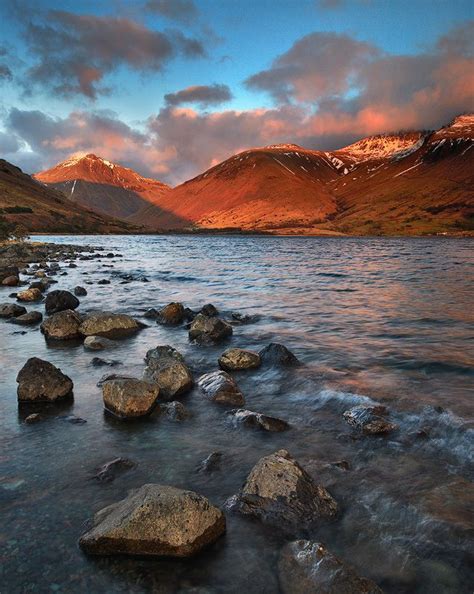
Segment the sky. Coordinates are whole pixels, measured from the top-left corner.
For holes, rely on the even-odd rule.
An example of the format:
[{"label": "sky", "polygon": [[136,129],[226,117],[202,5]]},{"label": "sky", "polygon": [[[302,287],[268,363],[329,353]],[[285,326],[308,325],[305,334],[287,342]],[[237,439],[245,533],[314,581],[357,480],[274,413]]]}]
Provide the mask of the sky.
[{"label": "sky", "polygon": [[0,155],[30,173],[48,168],[74,154],[92,153],[135,169],[140,173],[176,185],[240,151],[256,146],[280,143],[295,143],[308,148],[327,150],[339,148],[365,136],[406,129],[433,129],[449,122],[456,115],[474,110],[474,0],[34,0],[1,0],[0,9]]}]

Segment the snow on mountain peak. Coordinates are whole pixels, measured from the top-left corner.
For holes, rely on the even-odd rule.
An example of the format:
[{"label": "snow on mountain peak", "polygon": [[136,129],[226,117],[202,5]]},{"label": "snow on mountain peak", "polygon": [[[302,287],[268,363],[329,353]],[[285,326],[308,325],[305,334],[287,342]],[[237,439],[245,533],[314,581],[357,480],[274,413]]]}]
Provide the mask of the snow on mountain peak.
[{"label": "snow on mountain peak", "polygon": [[363,139],[335,152],[336,154],[340,152],[350,156],[354,158],[358,161],[363,161],[387,158],[399,153],[410,150],[416,146],[422,138],[422,134],[417,132],[415,133],[397,134],[386,134],[374,136]]}]

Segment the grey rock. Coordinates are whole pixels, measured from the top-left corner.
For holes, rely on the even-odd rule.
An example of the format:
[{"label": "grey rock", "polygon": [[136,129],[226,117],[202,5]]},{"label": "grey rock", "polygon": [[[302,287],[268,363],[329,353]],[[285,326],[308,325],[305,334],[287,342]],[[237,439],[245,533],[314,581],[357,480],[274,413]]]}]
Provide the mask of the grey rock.
[{"label": "grey rock", "polygon": [[395,424],[389,422],[385,417],[388,413],[387,408],[381,405],[371,406],[360,405],[354,407],[343,413],[344,418],[348,424],[368,435],[377,435],[386,434],[391,432],[398,428]]},{"label": "grey rock", "polygon": [[102,482],[113,482],[118,475],[134,467],[136,463],[126,458],[118,457],[109,461],[100,467],[94,477],[97,481]]},{"label": "grey rock", "polygon": [[34,325],[39,323],[42,321],[43,317],[41,313],[37,311],[30,311],[20,316],[12,318],[10,322],[20,325]]},{"label": "grey rock", "polygon": [[47,318],[41,325],[41,330],[47,339],[54,340],[69,340],[81,337],[79,330],[81,323],[81,319],[77,313],[71,310],[65,310],[56,313]]},{"label": "grey rock", "polygon": [[271,432],[281,432],[289,429],[290,425],[286,421],[259,413],[243,409],[235,409],[227,412],[235,423],[241,424],[247,427],[257,428]]},{"label": "grey rock", "polygon": [[160,387],[160,399],[165,400],[171,400],[188,392],[193,386],[193,376],[182,355],[175,349],[168,345],[162,345],[148,351],[145,358],[146,366],[144,374],[144,379],[155,383]]},{"label": "grey rock", "polygon": [[26,314],[27,312],[26,308],[17,304],[11,303],[4,303],[0,305],[0,318],[5,318],[7,319],[20,316]]},{"label": "grey rock", "polygon": [[84,341],[84,348],[87,350],[95,350],[93,351],[102,350],[114,346],[115,342],[111,340],[101,336],[87,336]]},{"label": "grey rock", "polygon": [[189,331],[189,338],[201,344],[206,344],[217,343],[231,336],[233,332],[232,326],[218,317],[207,317],[200,313],[192,321]]},{"label": "grey rock", "polygon": [[84,287],[80,286],[76,286],[74,289],[74,295],[77,296],[85,296],[87,295],[87,291]]},{"label": "grey rock", "polygon": [[172,402],[160,403],[159,408],[161,414],[165,414],[170,420],[177,421],[182,421],[191,416],[189,412],[186,408],[181,402],[177,401],[170,401]]},{"label": "grey rock", "polygon": [[216,451],[210,454],[198,465],[197,470],[199,472],[213,472],[219,469],[221,465],[222,459],[222,452]]},{"label": "grey rock", "polygon": [[47,314],[51,314],[66,310],[74,310],[80,305],[79,301],[73,294],[68,291],[62,290],[54,290],[49,293],[46,298],[45,303],[45,309]]},{"label": "grey rock", "polygon": [[292,367],[300,365],[300,363],[296,356],[283,345],[278,343],[270,343],[267,347],[263,348],[259,353],[262,363],[275,366],[281,366]]},{"label": "grey rock", "polygon": [[201,391],[206,398],[216,403],[234,406],[243,406],[245,403],[245,399],[236,382],[226,371],[216,371],[204,375],[200,377],[197,383]]}]

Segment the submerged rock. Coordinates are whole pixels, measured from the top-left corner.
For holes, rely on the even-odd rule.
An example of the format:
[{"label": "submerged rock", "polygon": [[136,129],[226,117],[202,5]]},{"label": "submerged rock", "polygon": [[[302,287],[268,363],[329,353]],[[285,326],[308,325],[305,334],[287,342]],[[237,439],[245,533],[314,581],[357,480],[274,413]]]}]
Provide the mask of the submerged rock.
[{"label": "submerged rock", "polygon": [[204,375],[200,377],[197,383],[201,391],[205,397],[214,402],[221,404],[236,406],[242,406],[246,403],[244,397],[233,377],[224,371],[216,371]]},{"label": "submerged rock", "polygon": [[167,305],[160,310],[157,317],[157,322],[161,324],[168,325],[178,325],[183,323],[185,314],[184,306],[180,303],[174,302]]},{"label": "submerged rock", "polygon": [[32,289],[27,289],[16,294],[16,298],[20,301],[25,302],[32,302],[39,301],[43,298],[42,293],[39,289],[35,288],[30,288]]},{"label": "submerged rock", "polygon": [[74,295],[77,296],[85,296],[87,295],[87,291],[84,287],[80,286],[76,286],[74,289]]},{"label": "submerged rock", "polygon": [[29,424],[33,424],[41,421],[44,418],[38,413],[34,413],[29,415],[25,418],[25,423]]},{"label": "submerged rock", "polygon": [[222,452],[216,451],[210,454],[198,465],[197,470],[199,472],[212,472],[220,468],[222,460]]},{"label": "submerged rock", "polygon": [[214,305],[209,303],[209,304],[204,305],[201,309],[199,313],[200,313],[205,316],[210,317],[218,316],[219,315],[219,311],[217,309]]},{"label": "submerged rock", "polygon": [[127,419],[140,417],[148,415],[153,409],[156,403],[159,393],[159,386],[134,378],[117,378],[105,381],[102,385],[103,399],[105,408],[110,412],[122,419]]},{"label": "submerged rock", "polygon": [[310,476],[286,450],[280,450],[272,454],[261,458],[253,468],[240,492],[228,500],[227,506],[230,510],[259,518],[263,522],[273,525],[290,534],[300,534],[315,528],[324,520],[335,516],[338,509],[337,503],[323,486],[315,484]]},{"label": "submerged rock", "polygon": [[217,343],[232,335],[233,331],[232,326],[223,320],[217,317],[208,317],[200,313],[192,321],[189,331],[189,338],[199,343],[204,344]]},{"label": "submerged rock", "polygon": [[219,366],[226,371],[233,371],[251,369],[257,369],[261,364],[261,359],[259,354],[252,351],[238,348],[230,348],[225,351],[218,360]]},{"label": "submerged rock", "polygon": [[261,350],[259,354],[263,363],[275,366],[288,366],[288,367],[301,365],[296,356],[288,349],[284,345],[277,343],[270,343],[269,345]]},{"label": "submerged rock", "polygon": [[149,308],[144,314],[143,313],[144,317],[151,319],[156,319],[159,317],[160,313],[156,308]]},{"label": "submerged rock", "polygon": [[86,553],[97,555],[124,554],[133,555],[187,557],[194,555],[215,541],[225,532],[225,517],[221,510],[213,505],[204,497],[194,492],[156,484],[146,484],[121,501],[103,509],[94,516],[94,526],[80,538],[79,544]]},{"label": "submerged rock", "polygon": [[171,401],[173,402],[161,403],[160,402],[159,411],[161,414],[165,414],[170,420],[177,421],[182,421],[191,416],[189,412],[186,408],[181,402],[177,401]]},{"label": "submerged rock", "polygon": [[81,323],[81,319],[77,313],[71,310],[65,310],[54,314],[42,322],[41,326],[41,330],[47,339],[56,340],[69,340],[81,337],[79,330]]},{"label": "submerged rock", "polygon": [[115,345],[114,341],[101,336],[87,336],[84,341],[84,348],[88,350],[103,350]]},{"label": "submerged rock", "polygon": [[20,316],[12,318],[10,322],[20,325],[33,325],[37,324],[41,322],[43,318],[41,312],[36,311],[32,311],[24,314]]},{"label": "submerged rock", "polygon": [[356,406],[343,413],[344,418],[349,425],[360,430],[367,435],[376,435],[388,433],[398,428],[395,424],[389,422],[389,421],[383,417],[388,414],[386,407],[379,405],[375,406],[371,406],[359,405],[361,406]]},{"label": "submerged rock", "polygon": [[175,349],[168,345],[163,345],[150,350],[146,354],[145,361],[147,365],[144,374],[144,379],[156,383],[160,388],[160,399],[167,400],[172,400],[176,397],[182,395],[190,390],[193,386],[193,376],[182,355]]},{"label": "submerged rock", "polygon": [[290,425],[286,421],[259,413],[244,409],[235,409],[227,412],[227,414],[237,423],[249,427],[257,428],[272,432],[281,432],[289,429]]},{"label": "submerged rock", "polygon": [[73,385],[72,380],[59,369],[49,362],[33,357],[28,360],[18,374],[16,381],[19,385],[17,391],[19,401],[47,401],[52,402],[72,395]]},{"label": "submerged rock", "polygon": [[4,318],[8,319],[13,317],[17,317],[26,314],[27,312],[26,308],[17,304],[11,303],[5,303],[0,305],[0,318]]},{"label": "submerged rock", "polygon": [[108,366],[113,367],[120,365],[121,365],[121,362],[117,360],[107,360],[99,357],[95,357],[91,360],[91,364],[96,367]]},{"label": "submerged rock", "polygon": [[2,283],[5,279],[13,276],[18,277],[19,277],[20,271],[19,273],[19,268],[16,266],[6,265],[8,266],[0,266],[0,283]]},{"label": "submerged rock", "polygon": [[101,312],[88,315],[83,321],[79,329],[80,333],[86,336],[104,336],[108,338],[119,338],[131,335],[138,331],[141,327],[137,320],[125,314],[118,314],[106,312]]},{"label": "submerged rock", "polygon": [[73,294],[68,291],[62,290],[54,290],[47,295],[45,302],[45,310],[48,315],[62,311],[67,310],[75,310],[79,306],[80,302]]},{"label": "submerged rock", "polygon": [[280,554],[278,567],[280,586],[283,594],[306,594],[310,593],[331,594],[383,594],[383,592],[373,581],[359,576],[356,572],[327,550],[324,545],[314,541],[304,540],[297,540],[284,546]]},{"label": "submerged rock", "polygon": [[110,482],[114,481],[117,476],[123,472],[134,467],[136,463],[126,458],[118,457],[106,463],[98,469],[98,471],[93,477],[100,482]]}]

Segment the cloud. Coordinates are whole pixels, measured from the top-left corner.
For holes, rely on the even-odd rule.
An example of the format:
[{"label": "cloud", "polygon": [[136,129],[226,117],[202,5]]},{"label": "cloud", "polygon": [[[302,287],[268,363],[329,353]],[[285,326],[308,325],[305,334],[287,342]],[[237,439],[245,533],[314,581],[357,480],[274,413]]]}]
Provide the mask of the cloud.
[{"label": "cloud", "polygon": [[181,54],[191,58],[205,56],[205,48],[200,40],[185,36],[181,31],[171,30],[164,32],[153,30],[140,23],[126,18],[75,14],[65,11],[55,10],[43,15],[37,15],[25,25],[25,38],[29,49],[36,62],[28,72],[28,86],[32,83],[55,93],[65,96],[80,94],[92,99],[108,91],[104,81],[105,76],[123,66],[142,73],[162,71],[166,64],[177,55]]},{"label": "cloud", "polygon": [[233,96],[229,87],[223,84],[215,84],[211,85],[207,85],[191,86],[179,91],[175,93],[166,94],[164,98],[167,104],[174,106],[185,104],[194,103],[198,104],[202,107],[208,107],[212,105],[218,105],[231,100]]},{"label": "cloud", "polygon": [[160,14],[168,19],[184,23],[188,23],[197,18],[198,12],[193,0],[148,0],[145,7],[149,10]]},{"label": "cloud", "polygon": [[316,0],[316,3],[318,7],[329,10],[336,9],[342,7],[344,3],[344,0]]},{"label": "cloud", "polygon": [[11,70],[8,66],[4,64],[0,64],[0,80],[12,80],[13,78],[13,74]]}]

